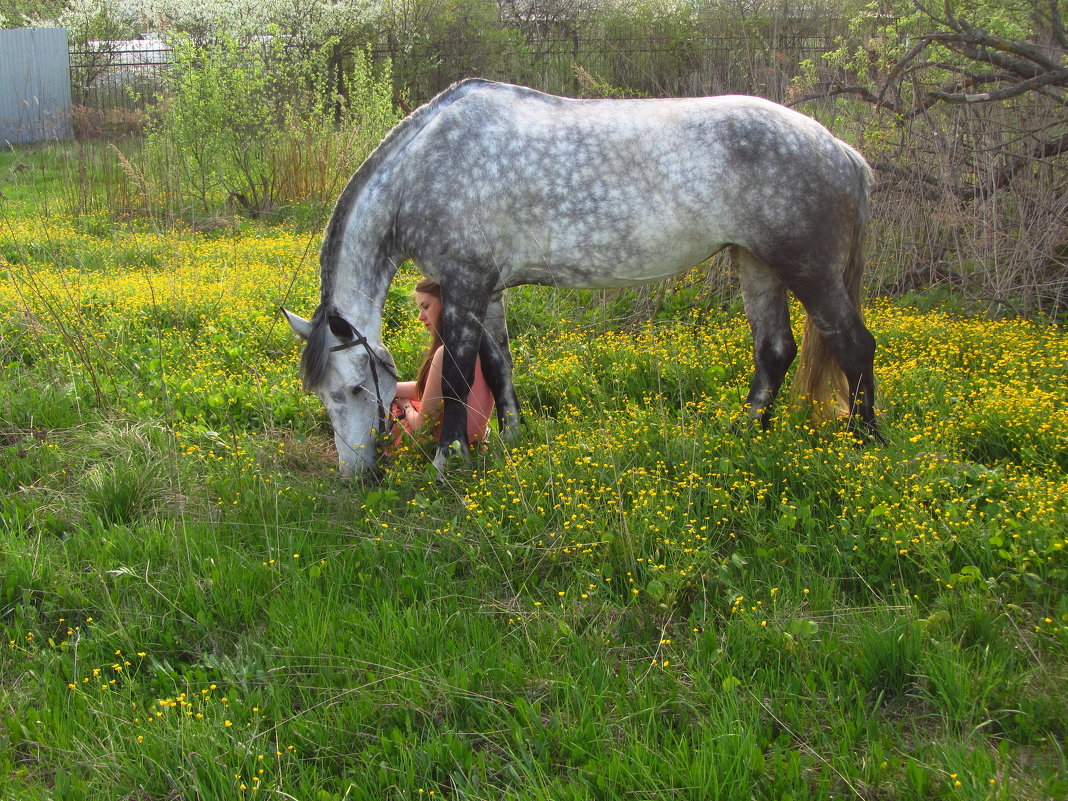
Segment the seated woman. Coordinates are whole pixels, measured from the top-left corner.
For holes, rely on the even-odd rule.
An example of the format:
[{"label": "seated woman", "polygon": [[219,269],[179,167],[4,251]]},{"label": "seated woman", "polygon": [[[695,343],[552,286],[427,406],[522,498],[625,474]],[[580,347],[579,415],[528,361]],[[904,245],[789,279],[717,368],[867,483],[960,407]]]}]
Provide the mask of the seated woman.
[{"label": "seated woman", "polygon": [[[444,402],[442,394],[442,367],[444,355],[444,346],[441,334],[442,299],[440,285],[428,279],[422,279],[416,286],[414,299],[419,310],[419,319],[431,333],[431,343],[415,381],[398,382],[392,411],[397,424],[394,429],[394,447],[399,447],[407,435],[436,437]],[[480,363],[476,358],[474,381],[467,402],[468,417],[467,424],[469,444],[479,442],[486,437],[489,419],[494,407],[493,396],[483,376]]]}]

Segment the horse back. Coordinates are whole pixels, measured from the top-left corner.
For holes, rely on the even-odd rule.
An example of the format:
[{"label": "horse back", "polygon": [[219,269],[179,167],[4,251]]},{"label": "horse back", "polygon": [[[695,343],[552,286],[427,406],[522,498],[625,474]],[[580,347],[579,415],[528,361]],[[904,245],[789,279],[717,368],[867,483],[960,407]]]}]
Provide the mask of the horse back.
[{"label": "horse back", "polygon": [[415,136],[395,178],[406,197],[398,216],[406,222],[412,255],[432,262],[446,257],[474,263],[492,262],[501,274],[499,284],[550,283],[571,286],[607,286],[658,279],[678,273],[732,243],[764,252],[794,247],[799,240],[818,237],[822,228],[844,224],[857,208],[858,181],[855,153],[810,117],[762,99],[743,96],[654,100],[579,100],[556,97],[520,87],[482,82],[445,107]]}]

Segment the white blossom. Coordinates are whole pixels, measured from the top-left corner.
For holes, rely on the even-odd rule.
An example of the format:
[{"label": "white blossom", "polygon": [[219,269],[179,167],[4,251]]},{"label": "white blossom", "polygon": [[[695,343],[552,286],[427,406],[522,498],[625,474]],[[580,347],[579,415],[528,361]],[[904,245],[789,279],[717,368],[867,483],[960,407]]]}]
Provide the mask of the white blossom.
[{"label": "white blossom", "polygon": [[199,33],[231,31],[262,31],[273,25],[290,34],[328,34],[342,31],[356,24],[366,22],[372,15],[375,4],[373,0],[123,0],[124,5],[135,7],[139,16],[147,27],[158,32],[178,30],[195,34]]}]

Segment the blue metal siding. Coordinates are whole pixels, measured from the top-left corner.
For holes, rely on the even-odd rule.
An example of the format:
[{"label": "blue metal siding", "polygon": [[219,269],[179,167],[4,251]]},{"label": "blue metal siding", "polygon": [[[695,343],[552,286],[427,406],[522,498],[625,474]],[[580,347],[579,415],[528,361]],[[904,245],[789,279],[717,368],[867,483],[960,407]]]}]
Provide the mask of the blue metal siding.
[{"label": "blue metal siding", "polygon": [[0,29],[0,144],[71,138],[71,100],[68,43],[66,29]]}]

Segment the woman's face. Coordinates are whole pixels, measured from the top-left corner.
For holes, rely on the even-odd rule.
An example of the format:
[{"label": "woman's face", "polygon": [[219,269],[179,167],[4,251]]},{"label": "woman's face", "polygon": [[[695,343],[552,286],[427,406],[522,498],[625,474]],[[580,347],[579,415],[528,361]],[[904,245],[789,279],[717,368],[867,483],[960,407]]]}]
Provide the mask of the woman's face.
[{"label": "woman's face", "polygon": [[415,292],[415,299],[419,312],[419,319],[428,330],[440,336],[440,327],[442,304],[441,299],[431,294],[420,292]]}]

